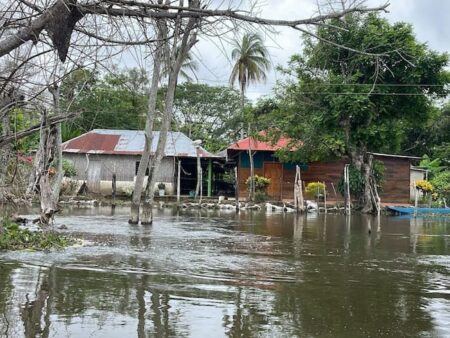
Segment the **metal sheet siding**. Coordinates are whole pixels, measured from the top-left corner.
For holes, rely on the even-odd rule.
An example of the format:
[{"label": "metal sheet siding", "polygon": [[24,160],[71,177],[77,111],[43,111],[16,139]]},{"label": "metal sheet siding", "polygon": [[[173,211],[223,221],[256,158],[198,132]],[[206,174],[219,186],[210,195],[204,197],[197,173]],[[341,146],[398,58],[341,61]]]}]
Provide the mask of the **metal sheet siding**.
[{"label": "metal sheet siding", "polygon": [[[64,153],[63,157],[73,162],[76,170],[77,174],[74,178],[80,180],[90,180],[94,177],[99,180],[108,181],[112,180],[112,176],[113,172],[116,172],[116,177],[118,181],[133,181],[135,176],[136,164],[140,160],[140,156],[136,155],[114,155],[88,154],[89,160],[89,164],[87,167],[87,158],[86,154]],[[170,183],[174,183],[174,161],[173,157],[167,157],[162,160],[159,170],[156,175],[156,181],[160,181]],[[95,168],[96,173],[92,172]]]}]

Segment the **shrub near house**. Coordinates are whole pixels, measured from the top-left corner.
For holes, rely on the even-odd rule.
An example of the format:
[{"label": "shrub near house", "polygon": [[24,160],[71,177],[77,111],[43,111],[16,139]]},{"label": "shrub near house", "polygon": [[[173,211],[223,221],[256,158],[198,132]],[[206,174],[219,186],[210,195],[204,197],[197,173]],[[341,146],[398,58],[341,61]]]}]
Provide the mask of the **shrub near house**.
[{"label": "shrub near house", "polygon": [[[270,179],[262,176],[255,175],[254,179],[255,185],[255,202],[264,202],[268,198],[266,190],[269,185],[271,181]],[[251,181],[251,177],[247,177],[246,184],[249,191],[250,189]]]}]

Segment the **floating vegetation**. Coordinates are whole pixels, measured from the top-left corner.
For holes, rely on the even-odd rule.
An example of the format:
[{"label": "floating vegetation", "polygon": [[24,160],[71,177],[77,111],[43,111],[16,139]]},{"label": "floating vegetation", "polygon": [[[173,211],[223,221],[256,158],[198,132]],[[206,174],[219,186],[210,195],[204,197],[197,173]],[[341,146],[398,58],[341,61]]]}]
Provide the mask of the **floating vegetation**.
[{"label": "floating vegetation", "polygon": [[36,251],[55,249],[61,249],[76,243],[75,239],[63,235],[57,232],[50,230],[40,230],[34,231],[22,226],[8,220],[3,220],[0,224],[0,251],[5,250],[38,250]]}]

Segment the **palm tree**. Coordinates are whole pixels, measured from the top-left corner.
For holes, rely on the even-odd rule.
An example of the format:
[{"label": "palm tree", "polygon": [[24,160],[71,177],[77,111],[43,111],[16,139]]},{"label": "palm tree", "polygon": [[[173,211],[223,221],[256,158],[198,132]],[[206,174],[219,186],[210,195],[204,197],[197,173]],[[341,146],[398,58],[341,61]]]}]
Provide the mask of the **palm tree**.
[{"label": "palm tree", "polygon": [[231,53],[232,58],[235,62],[230,77],[230,84],[233,85],[236,81],[239,84],[242,96],[244,95],[246,90],[251,83],[261,82],[266,80],[266,73],[270,68],[269,55],[262,38],[258,33],[246,33],[241,40],[234,40],[232,54]]},{"label": "palm tree", "polygon": [[[244,114],[245,92],[251,83],[261,82],[266,80],[266,73],[270,68],[269,55],[262,38],[258,33],[245,33],[241,40],[234,40],[233,44],[234,46],[231,56],[235,62],[229,80],[231,85],[238,81],[241,93],[242,122],[241,133],[241,139],[244,135]],[[255,192],[254,171],[253,154],[251,148],[251,124],[249,123],[248,128],[249,144],[250,174],[251,178],[250,183],[250,194],[249,199],[253,200]]]}]

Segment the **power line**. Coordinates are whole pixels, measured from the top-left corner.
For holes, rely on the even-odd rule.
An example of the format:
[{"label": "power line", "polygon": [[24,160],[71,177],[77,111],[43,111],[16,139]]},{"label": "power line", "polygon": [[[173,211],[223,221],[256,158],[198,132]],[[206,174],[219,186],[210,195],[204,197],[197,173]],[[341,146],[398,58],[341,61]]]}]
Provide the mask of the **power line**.
[{"label": "power line", "polygon": [[[411,84],[389,83],[334,83],[313,83],[310,85],[319,86],[336,86],[349,87],[353,86],[357,87],[359,86],[374,87],[432,87],[445,87],[447,84]],[[198,80],[209,82],[224,84],[229,84],[229,81],[198,78]],[[274,85],[277,83],[271,82],[269,83],[264,83],[267,85]],[[309,84],[304,84],[307,85]]]},{"label": "power line", "polygon": [[349,93],[327,92],[296,92],[295,95],[327,95],[348,96],[358,96],[356,95],[363,96],[415,96],[423,96],[432,95],[435,93],[379,93],[375,92],[359,93]]}]

